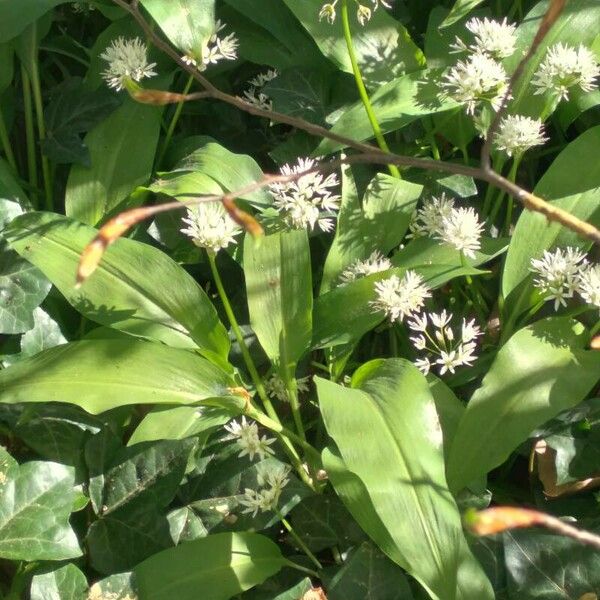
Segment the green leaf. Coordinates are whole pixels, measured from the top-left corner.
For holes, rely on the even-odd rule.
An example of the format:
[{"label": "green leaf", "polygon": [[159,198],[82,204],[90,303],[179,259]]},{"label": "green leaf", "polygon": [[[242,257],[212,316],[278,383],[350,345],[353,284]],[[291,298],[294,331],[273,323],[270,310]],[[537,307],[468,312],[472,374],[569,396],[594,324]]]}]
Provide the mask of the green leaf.
[{"label": "green leaf", "polygon": [[412,600],[413,596],[406,577],[403,571],[383,554],[371,542],[363,542],[356,550],[352,552],[338,571],[327,583],[328,600]]},{"label": "green leaf", "polygon": [[[202,353],[224,365],[230,348],[226,330],[219,320],[215,308],[201,287],[175,262],[159,250],[141,242],[120,238],[106,251],[96,272],[77,290],[74,286],[74,278],[81,253],[97,232],[94,228],[76,222],[66,217],[49,213],[29,213],[16,219],[6,231],[12,247],[31,263],[39,267],[73,306],[89,319],[125,332],[162,341],[172,346],[186,348],[199,348]],[[168,290],[164,284],[165,280],[169,282]]]},{"label": "green leaf", "polygon": [[[10,403],[25,402],[65,402],[77,405],[94,414],[127,404],[194,404],[229,395],[228,388],[236,385],[230,376],[208,361],[188,351],[173,349],[157,343],[128,340],[95,340],[74,342],[46,350],[32,358],[27,358],[0,372],[0,402]],[[238,401],[232,396],[228,401],[233,408]]]},{"label": "green leaf", "polygon": [[87,581],[85,576],[74,564],[68,564],[64,566],[42,574],[38,574],[33,577],[30,590],[30,594],[31,600],[85,600],[88,589]]},{"label": "green leaf", "polygon": [[286,368],[296,363],[310,346],[312,327],[312,288],[310,254],[306,230],[277,233],[255,239],[249,235],[245,235],[244,250],[244,270],[251,325],[268,357],[274,363]]},{"label": "green leaf", "polygon": [[[600,164],[591,159],[600,143],[600,125],[587,130],[562,150],[535,187],[534,193],[575,216],[598,226],[600,225]],[[557,246],[581,246],[585,244],[577,234],[556,223],[551,223],[541,214],[530,211],[523,211],[517,222],[508,252],[502,280],[502,291],[505,298],[530,275],[531,258],[541,258],[544,250]]]},{"label": "green leaf", "polygon": [[[521,600],[571,600],[592,600],[600,588],[600,554],[594,549],[568,537],[550,534],[539,530],[527,530],[525,531],[514,531],[504,534],[504,548],[510,598],[517,598]],[[597,534],[599,529],[596,525],[593,529]]]},{"label": "green leaf", "polygon": [[443,380],[430,373],[427,377],[429,384],[430,391],[433,397],[443,434],[444,456],[447,461],[451,446],[457,431],[459,423],[465,411],[465,406],[456,396],[450,387],[445,384]]},{"label": "green leaf", "polygon": [[0,0],[0,42],[5,42],[19,35],[27,26],[35,21],[56,6],[69,0],[19,0],[18,10],[16,9],[14,0]]},{"label": "green leaf", "polygon": [[184,54],[191,54],[197,57],[203,57],[203,45],[214,31],[215,21],[215,13],[214,0],[204,0],[200,3],[196,0],[141,0],[141,4],[151,15],[171,42]]},{"label": "green leaf", "polygon": [[184,600],[191,600],[200,596],[205,600],[226,600],[262,582],[279,571],[286,564],[279,549],[271,540],[257,533],[222,533],[185,543],[177,547],[163,551],[147,559],[134,569],[140,595],[145,600],[170,600],[177,598]]},{"label": "green leaf", "polygon": [[[366,84],[373,87],[379,86],[404,73],[421,69],[425,63],[425,58],[422,52],[414,43],[405,27],[395,20],[385,10],[373,11],[372,17],[367,27],[361,28],[356,21],[353,27],[353,43],[359,66],[362,71]],[[322,3],[318,0],[311,0],[300,2],[293,0],[283,0],[313,38],[323,54],[343,71],[352,73],[352,67],[343,33],[342,27],[332,27],[325,19],[319,20],[318,16]],[[381,60],[382,52],[386,56],[385,60]]]},{"label": "green leaf", "polygon": [[169,524],[170,534],[174,545],[179,545],[181,542],[190,541],[207,536],[209,532],[204,525],[201,518],[196,514],[194,510],[188,507],[184,507],[173,510],[166,516]]},{"label": "green leaf", "polygon": [[79,78],[70,78],[52,90],[51,98],[45,110],[46,138],[40,142],[43,153],[56,163],[78,163],[90,168],[91,164],[89,152],[79,135],[88,131],[103,120],[120,105],[119,97],[106,87],[92,92],[88,90]]},{"label": "green leaf", "polygon": [[309,593],[314,589],[311,581],[307,576],[291,587],[288,581],[290,578],[286,571],[284,571],[269,579],[259,586],[255,587],[245,593],[240,597],[244,600],[297,600],[306,598],[310,598]]},{"label": "green leaf", "polygon": [[41,351],[67,342],[61,331],[59,326],[55,320],[42,309],[38,307],[33,311],[34,327],[25,333],[21,338],[21,356],[31,356]]},{"label": "green leaf", "polygon": [[480,388],[474,393],[460,422],[452,445],[447,471],[448,479],[451,489],[458,491],[475,479],[503,463],[517,446],[527,439],[534,429],[555,416],[561,411],[574,406],[584,398],[600,378],[600,353],[584,350],[590,338],[584,327],[568,318],[548,318],[521,330],[511,337],[498,353]]},{"label": "green leaf", "polygon": [[383,174],[378,174],[369,184],[361,203],[348,168],[343,176],[343,188],[344,192],[334,239],[326,259],[321,287],[321,293],[328,291],[335,286],[335,280],[347,266],[356,260],[366,259],[373,251],[377,250],[385,255],[398,245],[407,231],[411,216],[424,187]]},{"label": "green leaf", "polygon": [[0,333],[9,334],[23,333],[33,328],[35,324],[33,313],[34,309],[39,306],[46,297],[52,285],[44,276],[42,272],[25,260],[18,256],[16,252],[7,249],[5,242],[0,241]]},{"label": "green leaf", "polygon": [[[378,88],[371,96],[372,106],[383,133],[387,133],[397,130],[422,117],[454,108],[456,104],[452,99],[439,99],[439,88],[432,82],[436,80],[440,72],[429,70],[401,76]],[[373,137],[373,132],[362,102],[356,102],[340,116],[333,126],[332,131],[342,135],[350,135],[354,140],[363,141]],[[326,155],[342,149],[344,145],[330,140],[324,139],[313,153],[316,156]]]},{"label": "green leaf", "polygon": [[82,554],[76,537],[68,522],[76,495],[74,488],[74,469],[57,463],[32,461],[20,466],[4,449],[0,449],[0,557],[11,560],[33,561],[38,560],[62,560],[76,557]]},{"label": "green leaf", "polygon": [[91,159],[91,168],[75,164],[71,169],[67,183],[65,199],[65,209],[68,216],[90,225],[96,225],[109,213],[119,205],[138,185],[145,184],[150,177],[160,129],[161,108],[139,103],[127,98],[121,106],[96,126],[85,136],[84,141],[89,150]]},{"label": "green leaf", "polygon": [[421,583],[435,599],[453,599],[492,598],[491,586],[469,550],[463,534],[458,509],[447,487],[444,471],[441,430],[434,403],[426,380],[414,365],[403,359],[373,360],[355,371],[350,389],[320,378],[316,379],[319,402],[327,431],[339,450],[339,459],[330,451],[324,458],[326,470],[334,462],[333,485],[352,514],[370,536],[387,555]]},{"label": "green leaf", "polygon": [[456,1],[450,12],[441,25],[441,28],[445,28],[453,24],[467,16],[471,11],[483,2],[483,0],[456,0]]},{"label": "green leaf", "polygon": [[[218,183],[221,188],[227,192],[236,191],[263,178],[263,171],[251,156],[231,152],[211,138],[206,136],[198,136],[193,138],[198,147],[178,162],[173,170],[168,175],[166,181],[192,175],[203,177],[208,177]],[[268,206],[272,204],[272,199],[270,195],[264,188],[237,196],[242,200],[246,200],[256,206]]]}]

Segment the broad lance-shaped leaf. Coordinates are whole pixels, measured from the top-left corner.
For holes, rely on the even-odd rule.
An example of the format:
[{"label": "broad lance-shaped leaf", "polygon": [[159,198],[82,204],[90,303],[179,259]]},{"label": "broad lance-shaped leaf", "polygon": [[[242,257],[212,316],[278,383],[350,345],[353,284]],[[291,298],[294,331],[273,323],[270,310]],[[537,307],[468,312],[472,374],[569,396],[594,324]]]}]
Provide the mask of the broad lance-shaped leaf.
[{"label": "broad lance-shaped leaf", "polygon": [[204,403],[230,406],[233,410],[243,404],[243,398],[229,397],[229,388],[236,385],[232,377],[207,360],[191,352],[166,347],[162,344],[135,340],[91,340],[70,343],[47,350],[0,371],[0,402],[8,403],[27,402],[64,402],[78,405],[88,412],[95,414],[120,406],[132,404],[185,404]]},{"label": "broad lance-shaped leaf", "polygon": [[14,220],[5,232],[13,248],[24,258],[39,268],[77,310],[91,320],[132,334],[157,340],[176,347],[193,349],[198,347],[204,355],[224,365],[229,351],[229,342],[226,330],[209,298],[191,276],[163,252],[146,244],[128,239],[119,239],[106,251],[98,268],[79,290],[74,287],[76,270],[81,252],[98,231],[94,228],[53,213],[29,213]]},{"label": "broad lance-shaped leaf", "polygon": [[434,598],[441,600],[462,600],[493,598],[491,586],[469,549],[462,530],[460,514],[445,480],[441,428],[427,381],[414,365],[403,359],[373,360],[355,371],[350,389],[320,378],[316,379],[319,402],[326,427],[337,448],[323,453],[327,472],[332,468],[334,486],[355,518],[385,553],[420,582]]},{"label": "broad lance-shaped leaf", "polygon": [[[562,150],[535,187],[534,193],[583,220],[600,226],[600,163],[594,158],[600,143],[600,125],[587,130]],[[502,282],[502,291],[505,298],[530,275],[531,259],[541,257],[544,250],[555,247],[590,245],[572,231],[567,229],[556,223],[551,223],[541,214],[531,211],[523,211],[517,222],[507,255]]]},{"label": "broad lance-shaped leaf", "polygon": [[306,230],[279,233],[255,239],[246,234],[244,246],[244,269],[251,325],[268,357],[275,364],[281,363],[284,369],[296,363],[310,346],[312,327],[312,282],[309,246]]},{"label": "broad lance-shaped leaf", "polygon": [[62,560],[76,557],[81,555],[76,535],[69,525],[68,520],[76,497],[74,468],[56,463],[32,461],[20,466],[4,449],[0,447],[0,558],[29,561],[42,560]]},{"label": "broad lance-shaped leaf", "polygon": [[589,335],[582,325],[568,318],[548,318],[521,330],[511,337],[498,353],[480,388],[475,391],[459,424],[451,448],[447,474],[451,489],[458,491],[479,476],[484,475],[504,462],[509,456],[535,429],[562,411],[574,406],[584,399],[600,378],[600,353],[584,349],[589,341]]},{"label": "broad lance-shaped leaf", "polygon": [[4,42],[13,39],[18,35],[30,24],[59,4],[67,3],[70,0],[20,0],[18,10],[15,10],[15,4],[10,0],[0,0],[0,42]]},{"label": "broad lance-shaped leaf", "polygon": [[213,534],[158,553],[138,565],[134,570],[140,598],[147,600],[164,600],[200,598],[204,600],[226,600],[262,582],[279,571],[286,563],[277,545],[268,538],[259,534],[238,532]]}]

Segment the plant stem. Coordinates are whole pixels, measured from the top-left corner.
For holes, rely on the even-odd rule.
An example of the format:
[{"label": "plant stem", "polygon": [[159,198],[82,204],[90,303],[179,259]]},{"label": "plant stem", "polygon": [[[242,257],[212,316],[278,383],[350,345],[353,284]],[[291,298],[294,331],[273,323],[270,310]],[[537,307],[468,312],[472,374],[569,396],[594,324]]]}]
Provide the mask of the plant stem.
[{"label": "plant stem", "polygon": [[34,191],[37,187],[37,164],[34,126],[33,107],[31,89],[31,83],[27,72],[23,64],[21,64],[21,73],[23,92],[24,113],[25,121],[25,129],[27,144],[27,153],[28,179],[30,186]]},{"label": "plant stem", "polygon": [[[156,170],[158,170],[162,165],[163,160],[172,138],[183,108],[184,102],[179,102],[176,107],[165,136],[165,140],[164,141],[156,163]],[[187,95],[194,81],[194,77],[190,75],[182,92],[183,95]]]},{"label": "plant stem", "polygon": [[284,526],[297,544],[304,552],[314,565],[320,570],[323,568],[321,564],[315,556],[300,537],[294,530],[290,523],[287,520],[281,513],[280,511],[277,511],[279,517]]},{"label": "plant stem", "polygon": [[[389,147],[386,142],[372,107],[370,99],[364,83],[354,48],[352,38],[347,0],[342,0],[341,9],[341,16],[344,36],[357,87],[360,97],[365,109],[379,148],[385,152],[390,153]],[[398,178],[401,178],[400,172],[397,166],[389,164],[388,169],[391,175]]]},{"label": "plant stem", "polygon": [[[505,195],[506,195],[504,191],[499,192],[499,193],[493,208],[489,221],[493,224],[499,212],[501,206],[504,200]],[[514,184],[516,177],[517,172],[521,161],[521,155],[516,155],[513,160],[507,179]],[[512,207],[511,209],[510,209],[512,214]],[[510,198],[512,199],[512,195]]]},{"label": "plant stem", "polygon": [[[44,117],[42,97],[39,73],[37,47],[35,54],[31,62],[31,82],[37,120],[38,134],[40,143],[46,139],[46,131]],[[40,148],[45,197],[45,208],[49,211],[53,211],[53,204],[52,181],[50,165],[47,157]]]},{"label": "plant stem", "polygon": [[18,171],[14,154],[11,145],[9,136],[4,117],[0,107],[0,141],[8,162],[11,167],[16,174]]},{"label": "plant stem", "polygon": [[301,416],[297,390],[297,383],[295,377],[290,375],[288,367],[285,367],[285,382],[291,409],[296,429],[303,440],[306,440],[306,436]]},{"label": "plant stem", "polygon": [[286,565],[299,571],[309,575],[315,578],[319,578],[319,574],[317,572],[307,568],[292,561],[288,559],[284,559]]},{"label": "plant stem", "polygon": [[596,324],[591,328],[590,333],[590,337],[593,338],[600,330],[600,320],[598,320]]},{"label": "plant stem", "polygon": [[5,600],[21,600],[23,592],[26,586],[29,573],[37,567],[37,563],[25,563],[21,562],[18,566],[12,581],[10,589],[8,593],[5,597]]}]

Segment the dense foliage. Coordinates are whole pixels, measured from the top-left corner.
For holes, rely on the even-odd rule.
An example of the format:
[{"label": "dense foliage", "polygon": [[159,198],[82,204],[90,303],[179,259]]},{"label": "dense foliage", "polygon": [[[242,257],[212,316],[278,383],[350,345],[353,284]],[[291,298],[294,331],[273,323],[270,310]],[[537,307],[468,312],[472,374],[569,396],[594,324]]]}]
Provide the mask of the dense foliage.
[{"label": "dense foliage", "polygon": [[[593,0],[366,0],[82,0],[0,0],[0,598],[42,600],[243,600],[594,599],[600,591],[600,551],[554,531],[524,527],[478,538],[464,526],[476,510],[499,505],[533,508],[600,533],[600,398],[600,264],[584,222],[600,227],[600,2]],[[479,167],[481,151],[490,158],[493,174]]]}]

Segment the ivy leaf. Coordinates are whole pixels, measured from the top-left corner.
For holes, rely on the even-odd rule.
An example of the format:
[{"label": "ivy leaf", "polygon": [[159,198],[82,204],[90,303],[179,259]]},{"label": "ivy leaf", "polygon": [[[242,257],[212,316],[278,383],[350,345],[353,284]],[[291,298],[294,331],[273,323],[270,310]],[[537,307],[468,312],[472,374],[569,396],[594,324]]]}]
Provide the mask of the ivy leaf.
[{"label": "ivy leaf", "polygon": [[35,575],[32,580],[30,592],[30,596],[31,600],[84,600],[88,587],[85,575],[73,564],[68,564],[64,566],[45,573]]},{"label": "ivy leaf", "polygon": [[62,560],[76,557],[82,555],[76,536],[69,524],[68,520],[77,495],[74,489],[75,482],[74,469],[57,463],[32,461],[20,466],[4,449],[0,448],[0,557],[12,560]]},{"label": "ivy leaf", "polygon": [[40,307],[34,309],[33,313],[34,327],[25,333],[21,339],[21,356],[31,356],[46,349],[54,347],[68,342],[63,335],[57,322],[46,312]]}]

